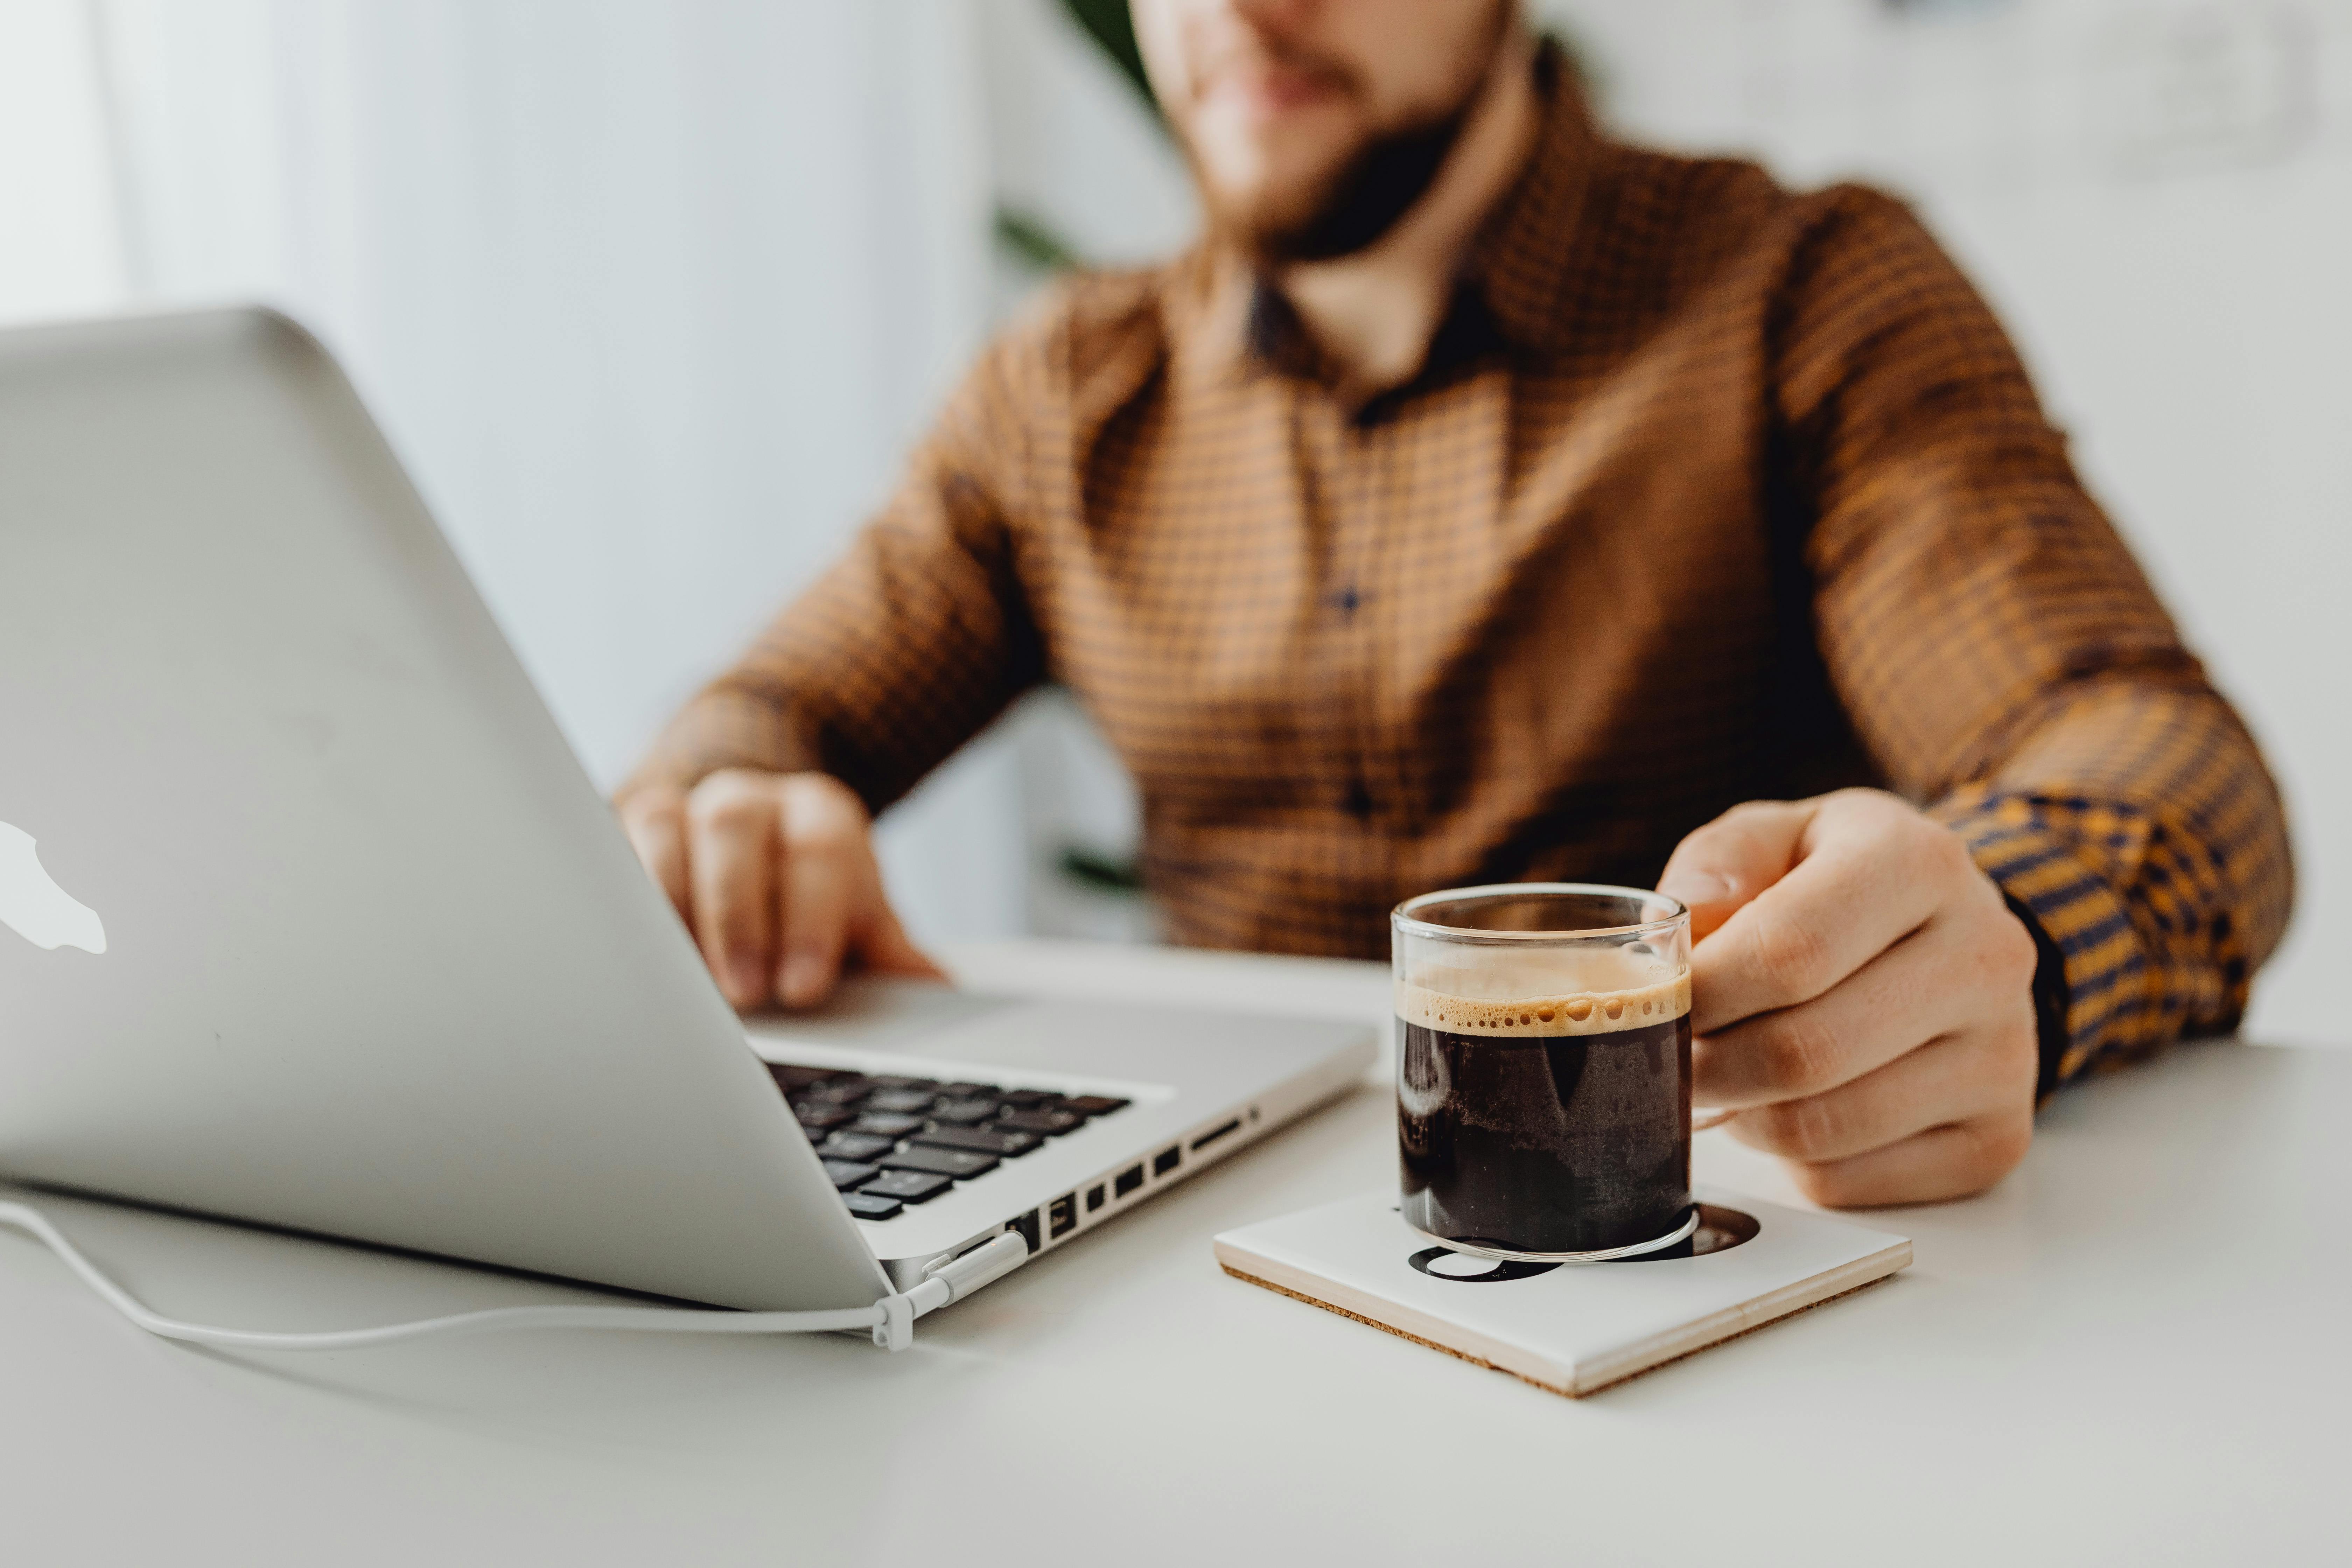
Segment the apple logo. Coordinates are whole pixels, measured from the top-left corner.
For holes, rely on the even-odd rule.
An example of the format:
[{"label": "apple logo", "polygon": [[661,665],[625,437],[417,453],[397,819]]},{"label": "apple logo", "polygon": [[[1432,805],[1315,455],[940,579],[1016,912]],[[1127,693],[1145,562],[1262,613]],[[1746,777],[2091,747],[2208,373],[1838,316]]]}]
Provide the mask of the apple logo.
[{"label": "apple logo", "polygon": [[69,945],[100,955],[108,950],[100,916],[62,890],[39,863],[34,837],[10,824],[0,822],[0,922],[44,951]]}]

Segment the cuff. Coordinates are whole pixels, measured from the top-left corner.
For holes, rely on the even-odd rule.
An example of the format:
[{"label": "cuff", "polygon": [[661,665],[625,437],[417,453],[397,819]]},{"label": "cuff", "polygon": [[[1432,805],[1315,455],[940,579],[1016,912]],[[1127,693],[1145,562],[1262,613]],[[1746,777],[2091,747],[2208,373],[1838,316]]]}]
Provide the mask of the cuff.
[{"label": "cuff", "polygon": [[2137,988],[2129,984],[2146,969],[2144,956],[2121,894],[2074,854],[2068,839],[2043,818],[2035,799],[1974,790],[1950,796],[1929,813],[1961,837],[1979,868],[2000,888],[2011,909],[2029,928],[2040,955],[2033,984],[2042,1057],[2036,1095],[2042,1099],[2080,1072],[2105,1042]]}]

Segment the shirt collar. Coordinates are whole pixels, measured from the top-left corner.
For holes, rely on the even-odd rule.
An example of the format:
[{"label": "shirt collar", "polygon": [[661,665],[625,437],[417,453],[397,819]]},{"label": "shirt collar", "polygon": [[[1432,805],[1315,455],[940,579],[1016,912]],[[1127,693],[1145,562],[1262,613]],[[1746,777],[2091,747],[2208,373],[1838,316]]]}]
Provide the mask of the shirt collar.
[{"label": "shirt collar", "polygon": [[1540,116],[1536,143],[1519,177],[1483,223],[1465,256],[1464,280],[1478,291],[1506,340],[1520,347],[1555,347],[1582,249],[1578,244],[1591,177],[1600,143],[1573,66],[1556,43],[1545,41],[1536,63]]}]

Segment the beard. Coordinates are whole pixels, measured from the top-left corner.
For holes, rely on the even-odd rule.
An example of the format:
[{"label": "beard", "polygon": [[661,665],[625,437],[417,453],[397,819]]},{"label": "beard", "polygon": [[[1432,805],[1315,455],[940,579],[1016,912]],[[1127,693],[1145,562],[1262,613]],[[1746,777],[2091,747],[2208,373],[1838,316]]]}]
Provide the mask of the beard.
[{"label": "beard", "polygon": [[1422,198],[1434,183],[1462,131],[1471,105],[1466,101],[1438,121],[1372,136],[1323,183],[1297,218],[1261,224],[1246,232],[1247,247],[1264,266],[1332,260],[1360,253],[1382,239]]},{"label": "beard", "polygon": [[[1212,223],[1261,268],[1338,259],[1367,250],[1387,236],[1434,185],[1510,38],[1515,5],[1502,0],[1494,8],[1485,38],[1449,107],[1372,132],[1305,191],[1276,200],[1236,200],[1220,192],[1206,168],[1185,148]],[[1308,67],[1346,79],[1345,68],[1331,61],[1311,60]]]}]

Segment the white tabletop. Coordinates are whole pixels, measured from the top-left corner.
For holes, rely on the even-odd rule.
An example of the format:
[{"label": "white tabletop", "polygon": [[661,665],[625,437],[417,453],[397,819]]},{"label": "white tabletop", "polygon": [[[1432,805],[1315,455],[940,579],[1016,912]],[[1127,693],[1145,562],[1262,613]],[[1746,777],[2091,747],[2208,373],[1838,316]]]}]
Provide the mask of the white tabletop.
[{"label": "white tabletop", "polygon": [[[1391,1104],[1375,1085],[919,1326],[917,1348],[894,1357],[843,1338],[699,1341],[594,1333],[513,1334],[331,1356],[226,1356],[153,1341],[115,1317],[32,1240],[0,1232],[0,1557],[13,1563],[1349,1562],[2122,1562],[2310,1560],[2344,1551],[2336,1491],[2352,1452],[2352,1263],[2327,1214],[2352,1174],[2352,1055],[2202,1044],[2060,1097],[2025,1167],[1986,1199],[1872,1216],[1916,1239],[1916,1265],[1891,1281],[1575,1403],[1224,1277],[1209,1250],[1215,1231],[1392,1181]],[[47,1200],[103,1264],[166,1311],[251,1326],[339,1326],[565,1294],[532,1281],[99,1205]],[[1024,943],[955,952],[960,974],[989,986],[1386,1016],[1380,966]],[[1712,1132],[1698,1141],[1702,1180],[1795,1202],[1772,1165]]]}]

